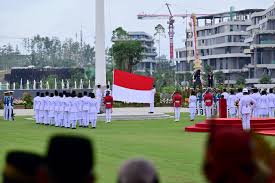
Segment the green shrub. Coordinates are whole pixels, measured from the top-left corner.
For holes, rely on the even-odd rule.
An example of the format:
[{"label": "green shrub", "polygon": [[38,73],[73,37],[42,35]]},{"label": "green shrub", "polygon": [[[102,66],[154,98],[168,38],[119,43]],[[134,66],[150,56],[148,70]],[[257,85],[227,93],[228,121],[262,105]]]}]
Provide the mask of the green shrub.
[{"label": "green shrub", "polygon": [[25,101],[25,104],[24,105],[26,109],[31,109],[33,106],[33,98],[30,94],[26,92],[27,93],[23,93],[23,101]]}]

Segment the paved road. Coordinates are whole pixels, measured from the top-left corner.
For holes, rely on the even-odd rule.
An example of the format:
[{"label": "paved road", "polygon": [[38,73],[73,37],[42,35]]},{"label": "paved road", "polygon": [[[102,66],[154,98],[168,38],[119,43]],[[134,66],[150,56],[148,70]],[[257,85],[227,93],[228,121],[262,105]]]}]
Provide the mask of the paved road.
[{"label": "paved road", "polygon": [[[131,107],[127,108],[114,108],[113,111],[113,116],[123,116],[140,115],[148,115],[149,107],[140,107],[138,108]],[[16,116],[30,116],[34,115],[34,113],[32,109],[15,109],[14,113],[15,111]],[[155,110],[155,114],[159,114],[172,113],[174,112],[172,107],[156,107]],[[182,107],[181,112],[188,112],[188,108],[183,108]],[[0,115],[3,116],[3,110],[0,110]]]}]

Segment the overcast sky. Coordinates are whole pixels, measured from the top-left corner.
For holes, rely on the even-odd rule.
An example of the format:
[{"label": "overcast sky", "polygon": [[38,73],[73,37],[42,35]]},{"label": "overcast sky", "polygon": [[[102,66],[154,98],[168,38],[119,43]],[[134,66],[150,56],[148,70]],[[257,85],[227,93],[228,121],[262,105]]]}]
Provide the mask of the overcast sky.
[{"label": "overcast sky", "polygon": [[[31,37],[37,34],[50,37],[55,36],[59,37],[63,40],[68,37],[75,38],[76,33],[79,33],[82,25],[84,36],[84,40],[89,43],[94,44],[95,30],[95,0],[0,0],[0,46],[9,42],[20,45],[22,38]],[[170,3],[174,14],[184,13],[188,10],[188,13],[213,13],[230,10],[230,6],[234,6],[236,10],[248,8],[269,8],[274,2],[274,0],[184,0],[105,0],[106,30],[106,42],[107,46],[112,45],[110,41],[112,30],[117,27],[121,26],[128,31],[144,31],[152,35],[155,33],[154,28],[157,24],[161,23],[167,29],[167,20],[138,20],[136,15],[142,12],[149,13],[163,14],[168,12],[165,6],[166,2]],[[185,23],[183,19],[177,17],[175,25],[175,47],[183,47],[183,43],[185,27]],[[161,43],[161,52],[168,55],[169,51],[169,41],[166,36]]]}]

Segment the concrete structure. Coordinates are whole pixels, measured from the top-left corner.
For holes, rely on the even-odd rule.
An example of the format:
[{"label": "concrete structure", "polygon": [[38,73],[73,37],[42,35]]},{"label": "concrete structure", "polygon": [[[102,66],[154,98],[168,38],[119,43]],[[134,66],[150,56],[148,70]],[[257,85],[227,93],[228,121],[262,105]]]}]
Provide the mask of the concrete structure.
[{"label": "concrete structure", "polygon": [[128,34],[132,40],[137,40],[141,42],[143,47],[144,47],[144,58],[141,63],[137,64],[134,69],[138,72],[148,73],[152,76],[155,69],[157,53],[156,51],[156,47],[154,47],[154,38],[150,35],[144,32],[128,32]]},{"label": "concrete structure", "polygon": [[96,60],[95,63],[95,83],[96,85],[99,84],[103,86],[106,86],[106,67],[105,48],[105,21],[104,0],[96,0],[96,26],[95,24],[96,30],[96,34],[95,53]]},{"label": "concrete structure", "polygon": [[[155,66],[157,61],[156,58],[157,56],[156,47],[154,47],[154,38],[150,35],[144,32],[127,32],[129,37],[129,39],[134,40],[140,41],[141,42],[143,47],[144,47],[144,59],[138,64],[134,67],[134,71],[137,72],[145,73],[149,75],[153,75],[154,69],[155,71]],[[114,41],[119,41],[121,40],[113,39],[111,40]]]},{"label": "concrete structure", "polygon": [[[263,11],[258,9],[246,9],[244,10],[227,12],[198,17],[197,20],[198,50],[204,67],[208,65],[215,71],[213,72],[222,71],[226,76],[225,84],[235,84],[241,72],[247,79],[248,75],[248,69],[244,67],[250,64],[250,55],[245,54],[243,51],[249,49],[249,43],[245,43],[244,40],[249,37],[249,33],[245,30],[252,25],[251,17],[253,13]],[[193,40],[191,30],[188,30],[187,39],[185,42],[186,48],[176,49],[176,73],[180,79],[185,80],[184,75],[189,72],[193,74],[193,64],[194,60],[193,45]]]},{"label": "concrete structure", "polygon": [[263,74],[267,74],[271,76],[274,84],[275,82],[275,4],[264,11],[260,12],[253,13],[251,17],[253,24],[247,28],[247,32],[251,35],[244,42],[250,44],[250,50],[247,50],[247,52],[251,57],[251,63],[246,67],[249,69],[249,73],[247,81],[248,84],[254,84],[259,83],[259,79]]}]

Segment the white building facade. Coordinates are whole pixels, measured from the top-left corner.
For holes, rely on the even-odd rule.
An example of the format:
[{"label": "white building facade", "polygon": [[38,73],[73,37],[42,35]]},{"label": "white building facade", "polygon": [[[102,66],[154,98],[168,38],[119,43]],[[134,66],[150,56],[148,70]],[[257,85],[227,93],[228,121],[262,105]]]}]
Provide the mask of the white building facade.
[{"label": "white building facade", "polygon": [[[253,13],[263,11],[258,9],[246,9],[244,10],[227,12],[198,17],[197,18],[197,26],[198,48],[200,57],[205,68],[207,65],[211,67],[214,72],[222,71],[225,75],[225,84],[235,84],[241,73],[246,78],[248,78],[248,70],[247,66],[251,63],[251,56],[246,54],[244,51],[250,48],[250,44],[244,41],[251,35],[247,32],[247,28],[253,24],[251,18]],[[176,73],[180,78],[185,79],[185,73],[189,72],[193,74],[193,61],[194,63],[193,39],[190,29],[187,34],[187,39],[185,42],[186,47],[184,48],[176,49]]]}]

